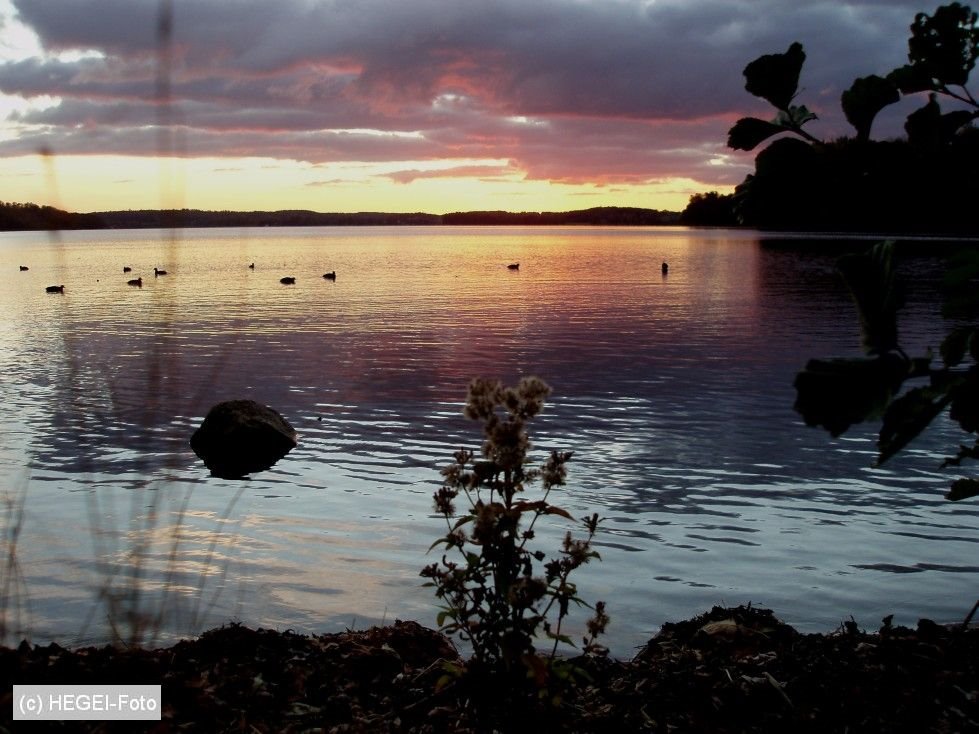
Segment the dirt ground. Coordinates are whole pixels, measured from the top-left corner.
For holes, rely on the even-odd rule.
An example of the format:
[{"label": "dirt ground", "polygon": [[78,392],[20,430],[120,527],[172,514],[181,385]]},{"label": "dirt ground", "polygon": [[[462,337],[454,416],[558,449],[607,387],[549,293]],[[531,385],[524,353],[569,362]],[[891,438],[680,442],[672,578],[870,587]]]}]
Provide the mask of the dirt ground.
[{"label": "dirt ground", "polygon": [[[87,648],[68,650],[55,645],[0,648],[0,730],[202,732],[716,732],[979,732],[979,629],[941,626],[923,619],[914,629],[884,625],[870,633],[851,623],[830,634],[800,634],[764,609],[748,607],[716,608],[692,620],[667,625],[629,661],[595,658],[575,660],[583,674],[556,707],[528,700],[502,700],[454,681],[439,687],[447,662],[461,663],[452,644],[440,634],[409,621],[357,632],[308,636],[230,625],[163,649]],[[161,722],[52,722],[27,724],[11,721],[13,683],[143,683],[163,685]]]}]

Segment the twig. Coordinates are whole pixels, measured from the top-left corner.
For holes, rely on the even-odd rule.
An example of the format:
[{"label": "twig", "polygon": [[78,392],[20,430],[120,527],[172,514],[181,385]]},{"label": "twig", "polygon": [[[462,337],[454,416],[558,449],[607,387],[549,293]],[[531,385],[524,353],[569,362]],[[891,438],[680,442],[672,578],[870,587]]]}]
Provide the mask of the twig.
[{"label": "twig", "polygon": [[769,682],[776,690],[790,707],[794,708],[794,705],[791,700],[785,692],[782,685],[766,670],[763,674]]},{"label": "twig", "polygon": [[961,625],[962,629],[967,629],[973,617],[979,609],[979,601],[978,599],[964,620]]}]

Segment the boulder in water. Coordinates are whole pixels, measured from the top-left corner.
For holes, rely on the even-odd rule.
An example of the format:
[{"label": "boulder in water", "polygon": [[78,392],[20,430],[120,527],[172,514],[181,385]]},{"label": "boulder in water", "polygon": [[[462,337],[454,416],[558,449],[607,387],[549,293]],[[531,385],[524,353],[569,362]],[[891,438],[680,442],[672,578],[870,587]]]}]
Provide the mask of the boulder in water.
[{"label": "boulder in water", "polygon": [[233,400],[220,403],[211,408],[201,425],[191,437],[190,444],[194,451],[204,462],[213,476],[230,479],[235,479],[270,468],[297,445],[296,432],[286,419],[273,409],[250,400]]}]

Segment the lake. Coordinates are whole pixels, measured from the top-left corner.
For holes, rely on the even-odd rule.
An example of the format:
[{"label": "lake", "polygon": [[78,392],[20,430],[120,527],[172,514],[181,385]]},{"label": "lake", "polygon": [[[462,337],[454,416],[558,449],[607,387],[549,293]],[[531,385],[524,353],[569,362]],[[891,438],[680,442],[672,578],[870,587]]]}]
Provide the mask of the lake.
[{"label": "lake", "polygon": [[[67,645],[104,642],[116,634],[165,642],[231,621],[303,632],[333,632],[410,618],[434,627],[438,607],[417,573],[436,558],[426,550],[445,528],[430,499],[455,449],[481,445],[480,427],[460,414],[470,378],[540,376],[554,389],[545,411],[530,427],[536,459],[553,449],[572,450],[568,484],[551,500],[578,516],[596,512],[605,519],[597,540],[602,559],[578,572],[582,598],[606,601],[612,620],[607,641],[615,655],[628,656],[665,622],[688,618],[717,604],[765,606],[802,631],[830,631],[850,616],[870,630],[887,614],[910,626],[920,617],[959,622],[973,605],[979,586],[979,504],[942,499],[955,473],[938,466],[965,436],[944,417],[905,453],[876,469],[874,424],[836,438],[804,425],[793,409],[793,377],[810,357],[860,355],[855,311],[835,270],[835,242],[800,247],[752,232],[674,228],[332,228],[110,231],[0,234],[0,400],[0,476],[3,493],[5,642],[55,640]],[[238,397],[255,399],[281,412],[299,432],[299,446],[274,467],[241,482],[211,478],[188,440],[213,403]],[[901,263],[910,285],[901,342],[912,355],[940,342],[939,258],[909,258]],[[567,527],[563,520],[540,529],[541,548],[556,549]],[[65,284],[63,295],[44,292],[52,284]]]}]

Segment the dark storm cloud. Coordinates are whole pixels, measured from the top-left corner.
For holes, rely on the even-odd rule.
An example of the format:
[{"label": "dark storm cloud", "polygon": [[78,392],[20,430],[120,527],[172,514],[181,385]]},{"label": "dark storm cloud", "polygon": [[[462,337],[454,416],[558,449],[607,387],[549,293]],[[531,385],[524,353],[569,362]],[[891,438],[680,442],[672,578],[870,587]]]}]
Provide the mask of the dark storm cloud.
[{"label": "dark storm cloud", "polygon": [[[760,54],[784,51],[792,41],[802,41],[807,53],[799,99],[820,114],[819,133],[827,137],[848,131],[839,109],[839,94],[858,76],[884,72],[905,62],[908,26],[921,6],[918,2],[797,2],[790,0],[489,0],[473,3],[444,0],[332,0],[210,0],[175,2],[168,65],[169,123],[179,126],[187,154],[274,156],[306,161],[492,158],[507,161],[529,177],[571,182],[649,181],[684,175],[715,184],[733,183],[745,170],[715,165],[730,125],[738,116],[769,111],[743,90],[742,68]],[[0,144],[0,155],[38,149],[42,143],[61,153],[112,152],[153,155],[156,136],[147,127],[158,123],[157,68],[159,8],[155,0],[18,0],[20,16],[50,52],[97,52],[69,62],[52,55],[0,65],[0,92],[30,98],[45,95],[61,99],[59,106],[20,115],[21,139]],[[360,129],[419,133],[417,137],[383,137],[333,132]]]}]

